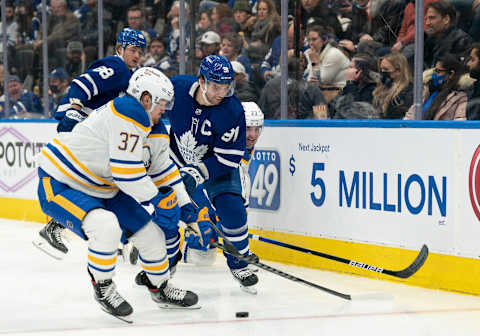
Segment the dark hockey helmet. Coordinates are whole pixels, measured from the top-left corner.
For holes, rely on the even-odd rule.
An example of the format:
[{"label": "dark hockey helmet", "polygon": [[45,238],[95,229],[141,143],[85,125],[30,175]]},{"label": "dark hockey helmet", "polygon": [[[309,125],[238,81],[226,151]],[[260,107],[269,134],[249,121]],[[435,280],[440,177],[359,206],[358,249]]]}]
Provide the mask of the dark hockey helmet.
[{"label": "dark hockey helmet", "polygon": [[206,83],[211,82],[219,84],[230,84],[228,92],[226,96],[232,96],[234,91],[234,78],[235,74],[231,64],[229,60],[225,56],[217,55],[210,55],[205,57],[202,61],[200,65],[200,73],[205,79]]}]

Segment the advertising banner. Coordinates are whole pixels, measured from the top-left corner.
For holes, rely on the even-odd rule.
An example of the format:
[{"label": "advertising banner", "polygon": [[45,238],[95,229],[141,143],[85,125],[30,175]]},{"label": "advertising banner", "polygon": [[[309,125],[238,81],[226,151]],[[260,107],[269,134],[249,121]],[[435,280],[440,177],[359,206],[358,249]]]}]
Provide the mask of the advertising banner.
[{"label": "advertising banner", "polygon": [[37,184],[34,157],[56,134],[56,122],[20,122],[0,122],[0,197],[27,199],[36,199],[36,190]]},{"label": "advertising banner", "polygon": [[249,225],[264,230],[411,249],[418,249],[425,242],[433,252],[471,257],[480,255],[480,172],[480,148],[476,129],[374,128],[308,127],[267,127],[259,140],[250,168],[252,190],[250,202]]}]

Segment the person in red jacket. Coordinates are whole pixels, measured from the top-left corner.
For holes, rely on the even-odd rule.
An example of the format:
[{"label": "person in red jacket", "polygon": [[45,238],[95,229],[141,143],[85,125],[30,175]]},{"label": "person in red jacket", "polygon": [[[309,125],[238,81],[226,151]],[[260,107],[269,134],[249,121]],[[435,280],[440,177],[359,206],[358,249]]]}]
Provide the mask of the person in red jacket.
[{"label": "person in red jacket", "polygon": [[[402,23],[397,39],[396,43],[392,46],[391,51],[395,51],[399,52],[403,50],[406,45],[414,43],[415,35],[415,1],[411,0],[406,6],[404,12]],[[424,0],[425,9],[429,3],[436,1],[437,0]],[[424,27],[426,30],[425,21],[425,17],[424,20]],[[424,10],[424,18],[425,16],[426,10]]]}]

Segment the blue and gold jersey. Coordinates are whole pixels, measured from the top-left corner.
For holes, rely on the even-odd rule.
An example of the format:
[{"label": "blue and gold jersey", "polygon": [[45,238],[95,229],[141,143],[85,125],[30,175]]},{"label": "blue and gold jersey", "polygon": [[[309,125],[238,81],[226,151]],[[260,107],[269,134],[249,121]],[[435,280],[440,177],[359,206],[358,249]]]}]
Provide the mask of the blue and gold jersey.
[{"label": "blue and gold jersey", "polygon": [[70,133],[61,133],[43,149],[37,160],[40,167],[57,180],[94,197],[111,198],[120,190],[133,197],[139,202],[148,201],[157,194],[157,188],[147,173],[144,162],[144,146],[152,128],[152,123],[149,115],[135,98],[128,96],[124,96],[113,100],[96,110],[83,122],[79,124]]}]

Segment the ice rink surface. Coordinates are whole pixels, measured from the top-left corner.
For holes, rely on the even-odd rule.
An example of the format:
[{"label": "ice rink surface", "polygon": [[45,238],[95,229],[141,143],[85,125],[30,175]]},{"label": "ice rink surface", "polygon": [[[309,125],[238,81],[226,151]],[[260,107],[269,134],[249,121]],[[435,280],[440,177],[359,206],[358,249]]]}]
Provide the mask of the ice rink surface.
[{"label": "ice rink surface", "polygon": [[[164,336],[169,335],[220,335],[225,336],[246,335],[335,335],[380,335],[384,336],[401,335],[461,336],[480,335],[480,298],[471,296],[406,286],[401,284],[291,266],[264,261],[268,264],[301,278],[338,291],[366,297],[355,301],[346,301],[316,289],[287,280],[261,270],[257,273],[260,279],[257,296],[242,292],[228,271],[223,256],[218,255],[216,264],[211,267],[197,267],[180,263],[172,284],[195,291],[199,296],[200,310],[166,310],[158,308],[145,289],[134,284],[134,278],[139,268],[120,261],[115,279],[120,292],[134,307],[133,324],[124,323],[102,312],[93,298],[93,292],[86,269],[86,243],[68,234],[70,252],[62,262],[55,260],[37,249],[31,242],[41,227],[38,223],[32,223],[0,220],[0,260],[1,264],[0,291],[0,335],[116,335]],[[235,318],[235,312],[249,311],[249,318]]]}]

